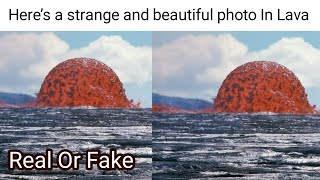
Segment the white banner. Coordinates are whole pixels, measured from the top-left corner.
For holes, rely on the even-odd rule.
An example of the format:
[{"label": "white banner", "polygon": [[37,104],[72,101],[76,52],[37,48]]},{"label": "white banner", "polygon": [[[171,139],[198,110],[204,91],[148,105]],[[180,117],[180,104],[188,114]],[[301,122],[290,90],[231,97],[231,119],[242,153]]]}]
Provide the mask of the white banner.
[{"label": "white banner", "polygon": [[74,1],[60,0],[54,1],[32,0],[25,1],[19,0],[10,0],[5,3],[3,2],[0,8],[0,30],[3,31],[223,31],[311,31],[320,30],[320,14],[317,1],[300,1],[296,2],[290,1],[268,0],[269,1],[246,0],[237,1],[235,0],[211,1],[183,1],[163,0],[159,1],[141,0],[133,0],[104,1],[98,0],[82,1]]}]

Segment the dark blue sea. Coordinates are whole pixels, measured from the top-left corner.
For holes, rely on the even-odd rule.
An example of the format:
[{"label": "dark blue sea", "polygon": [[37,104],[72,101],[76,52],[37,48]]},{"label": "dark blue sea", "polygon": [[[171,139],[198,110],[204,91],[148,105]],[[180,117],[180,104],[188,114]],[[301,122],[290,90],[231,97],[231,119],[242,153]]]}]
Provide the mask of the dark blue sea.
[{"label": "dark blue sea", "polygon": [[320,115],[283,115],[266,113],[256,114],[164,114],[154,113],[152,122],[153,134],[153,179],[228,179],[232,180],[237,179],[320,179]]},{"label": "dark blue sea", "polygon": [[[100,109],[84,107],[82,108],[56,108],[52,109],[48,108],[43,108],[39,109],[35,108],[18,108],[0,109],[0,151],[1,155],[0,164],[0,179],[151,179],[152,175],[152,142],[151,109]],[[84,154],[87,149],[99,149],[101,152],[108,153],[110,148],[115,148],[121,153],[130,153],[136,156],[136,167],[130,171],[122,171],[116,170],[108,171],[104,171],[96,169],[90,170],[85,170],[85,162],[80,162],[80,170],[75,171],[71,170],[66,171],[55,169],[53,171],[39,170],[26,171],[20,170],[9,171],[7,167],[8,160],[7,153],[9,149],[18,149],[26,153],[44,153],[47,148],[52,148],[54,153],[64,149],[69,149],[70,151]]]}]

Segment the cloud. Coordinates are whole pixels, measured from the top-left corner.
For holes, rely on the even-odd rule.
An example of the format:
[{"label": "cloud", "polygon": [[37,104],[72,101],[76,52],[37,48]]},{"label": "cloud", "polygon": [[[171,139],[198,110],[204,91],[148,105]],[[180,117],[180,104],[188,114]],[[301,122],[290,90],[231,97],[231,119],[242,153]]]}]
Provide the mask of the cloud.
[{"label": "cloud", "polygon": [[220,86],[227,75],[238,66],[247,62],[258,60],[270,60],[281,64],[287,67],[296,74],[302,83],[307,88],[320,88],[320,74],[316,72],[320,66],[320,49],[315,48],[310,43],[305,42],[303,38],[296,37],[290,38],[283,38],[266,48],[258,51],[249,51],[248,47],[242,42],[238,40],[230,34],[222,34],[220,35],[188,35],[162,45],[153,49],[153,91],[167,95],[204,98],[208,99],[215,96]]},{"label": "cloud", "polygon": [[98,59],[110,66],[117,74],[120,78],[123,83],[127,83],[140,84],[152,81],[152,49],[149,47],[136,47],[132,45],[128,42],[124,40],[119,36],[104,36],[91,43],[86,47],[80,49],[72,50],[64,57],[69,58],[78,56],[85,57],[90,57]]},{"label": "cloud", "polygon": [[296,74],[302,83],[306,88],[316,87],[320,87],[320,75],[317,71],[320,66],[320,49],[313,47],[310,43],[306,42],[303,38],[294,37],[292,38],[283,38],[277,42],[271,45],[266,49],[256,52],[248,53],[247,58],[257,59],[261,58],[262,59],[272,60],[280,64],[284,65]]},{"label": "cloud", "polygon": [[98,39],[90,43],[88,46],[77,49],[71,49],[68,43],[61,39],[53,33],[47,32],[45,33],[16,33],[2,34],[0,37],[0,91],[23,92],[33,93],[39,90],[42,82],[51,69],[66,59],[77,57],[88,57],[97,59],[103,62],[112,68],[117,74],[123,83],[136,84],[150,83],[152,78],[151,70],[152,66],[152,53],[150,47],[141,47],[135,46],[118,36],[102,36]]}]

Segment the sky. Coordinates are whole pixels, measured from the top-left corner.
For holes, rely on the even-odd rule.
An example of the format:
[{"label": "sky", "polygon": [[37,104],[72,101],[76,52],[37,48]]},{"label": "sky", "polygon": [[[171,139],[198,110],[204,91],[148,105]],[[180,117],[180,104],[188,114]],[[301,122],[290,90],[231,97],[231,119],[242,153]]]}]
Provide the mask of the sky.
[{"label": "sky", "polygon": [[24,93],[32,95],[39,91],[42,83],[44,79],[51,69],[60,63],[70,58],[81,57],[93,58],[106,64],[114,70],[123,84],[128,98],[133,99],[135,103],[140,99],[142,107],[151,107],[152,99],[152,36],[151,32],[0,32],[0,91],[5,92]]},{"label": "sky", "polygon": [[153,84],[152,91],[160,94],[172,96],[188,97],[204,99],[210,101],[212,97],[216,96],[221,84],[227,75],[234,69],[240,65],[249,62],[257,60],[267,60],[276,62],[285,66],[297,76],[305,88],[310,104],[320,107],[320,74],[318,69],[320,68],[320,32],[154,32],[152,36],[153,44]]}]

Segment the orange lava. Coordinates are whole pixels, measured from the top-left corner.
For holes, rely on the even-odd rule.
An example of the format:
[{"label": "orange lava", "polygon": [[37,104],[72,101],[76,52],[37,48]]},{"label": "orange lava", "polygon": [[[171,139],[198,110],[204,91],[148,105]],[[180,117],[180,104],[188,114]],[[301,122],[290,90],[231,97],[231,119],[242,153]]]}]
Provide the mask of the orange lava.
[{"label": "orange lava", "polygon": [[129,108],[136,107],[133,102],[128,100],[125,94],[125,90],[121,82],[118,77],[112,69],[103,63],[93,59],[83,58],[73,58],[75,59],[70,59],[61,63],[52,69],[46,77],[37,96],[36,106],[41,107],[65,107],[88,106],[98,107],[119,108]]},{"label": "orange lava", "polygon": [[7,105],[3,103],[0,103],[0,108],[7,107]]},{"label": "orange lava", "polygon": [[0,101],[0,108],[8,108],[17,107],[17,106],[9,104],[3,103],[5,102]]},{"label": "orange lava", "polygon": [[36,103],[34,102],[32,102],[30,103],[18,105],[19,107],[28,108],[32,108],[36,107]]},{"label": "orange lava", "polygon": [[183,111],[183,110],[173,107],[161,104],[152,104],[152,112],[156,112],[167,113],[178,113],[182,111]]},{"label": "orange lava", "polygon": [[32,108],[36,107],[35,102],[33,102],[26,104],[8,104],[1,102],[0,103],[0,108]]},{"label": "orange lava", "polygon": [[169,114],[174,113],[189,113],[193,114],[198,113],[211,113],[214,111],[211,108],[199,110],[190,110],[182,109],[166,105],[160,104],[153,104],[152,107],[152,112],[157,113],[165,113]]},{"label": "orange lava", "polygon": [[264,112],[287,113],[303,114],[310,113],[315,113],[315,109],[309,104],[304,88],[298,78],[292,72],[282,65],[273,62],[263,61],[256,61],[247,63],[238,67],[230,73],[224,81],[220,88],[217,96],[214,101],[214,111],[217,112],[243,113]]}]

